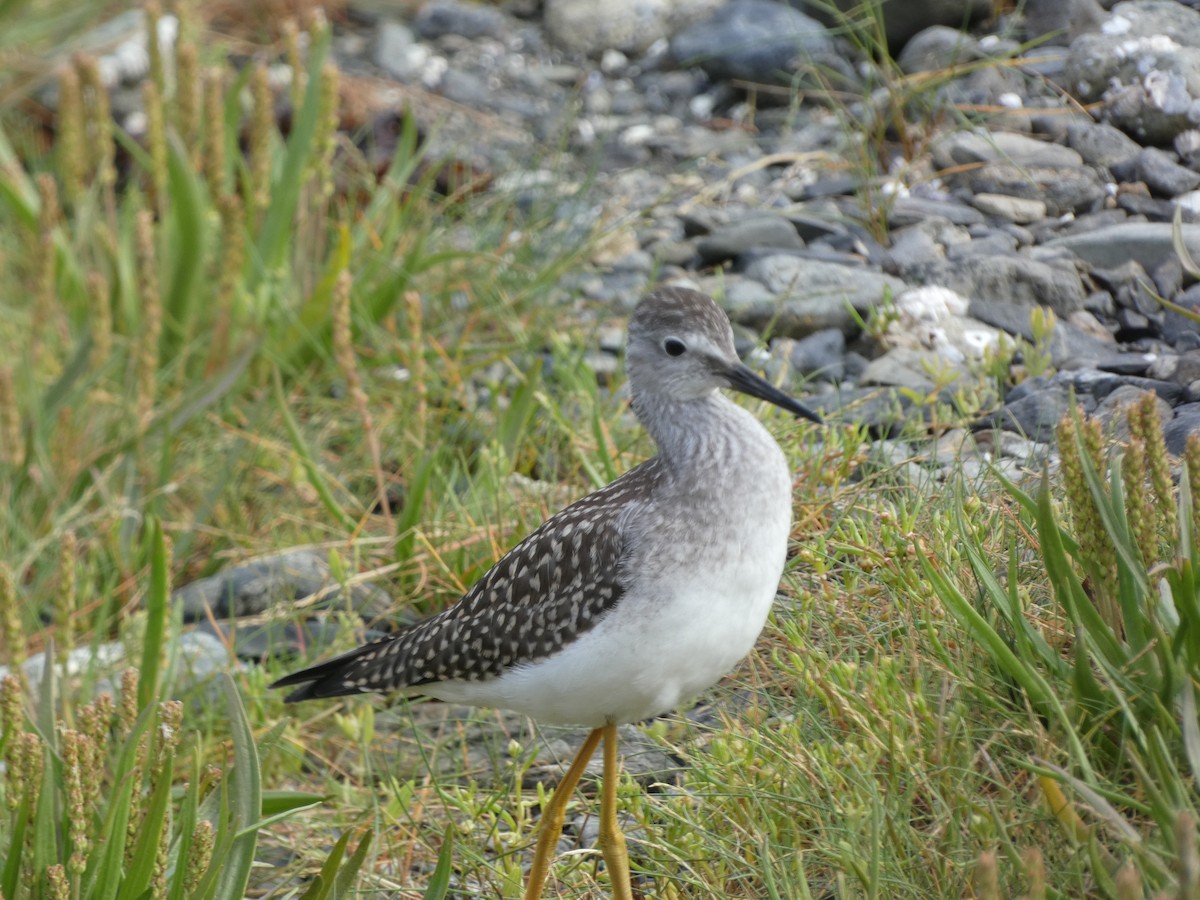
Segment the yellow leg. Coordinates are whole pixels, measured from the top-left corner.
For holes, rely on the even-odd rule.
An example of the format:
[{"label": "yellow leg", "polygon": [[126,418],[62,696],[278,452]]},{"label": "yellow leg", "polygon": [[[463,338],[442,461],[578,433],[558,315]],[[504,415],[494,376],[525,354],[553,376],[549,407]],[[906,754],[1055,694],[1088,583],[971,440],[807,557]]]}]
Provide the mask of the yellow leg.
[{"label": "yellow leg", "polygon": [[603,728],[604,744],[604,763],[599,841],[609,874],[614,900],[632,900],[631,879],[625,838],[618,825],[616,803],[619,778],[617,754],[618,731],[616,723],[610,723]]},{"label": "yellow leg", "polygon": [[551,861],[555,853],[565,818],[565,808],[588,762],[593,755],[604,731],[598,727],[588,735],[570,767],[555,789],[553,796],[543,811],[534,858],[528,877],[524,896],[525,900],[540,900]]}]

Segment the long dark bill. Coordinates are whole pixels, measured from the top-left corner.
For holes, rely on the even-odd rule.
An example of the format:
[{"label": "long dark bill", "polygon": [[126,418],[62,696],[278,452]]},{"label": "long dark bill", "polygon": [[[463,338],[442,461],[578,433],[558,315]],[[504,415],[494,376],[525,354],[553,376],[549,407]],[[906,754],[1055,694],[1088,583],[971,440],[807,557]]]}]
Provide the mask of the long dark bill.
[{"label": "long dark bill", "polygon": [[738,364],[726,373],[729,385],[733,389],[751,396],[768,402],[798,416],[806,418],[821,425],[823,421],[819,415],[756,374],[743,364]]}]

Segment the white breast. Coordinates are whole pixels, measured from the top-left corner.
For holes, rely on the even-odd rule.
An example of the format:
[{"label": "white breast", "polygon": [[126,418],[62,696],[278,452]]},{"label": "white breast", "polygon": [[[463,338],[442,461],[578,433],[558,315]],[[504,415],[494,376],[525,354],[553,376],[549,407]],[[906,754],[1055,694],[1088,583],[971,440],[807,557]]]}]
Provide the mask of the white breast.
[{"label": "white breast", "polygon": [[429,686],[428,693],[444,700],[514,709],[546,722],[597,727],[608,721],[635,721],[665,712],[715,683],[751,650],[766,620],[782,574],[792,517],[790,473],[778,445],[753,417],[746,414],[740,423],[755,439],[740,441],[754,457],[751,464],[725,460],[720,490],[706,490],[703,484],[674,484],[630,517],[637,534],[636,548],[628,564],[629,586],[614,610],[591,629],[554,656],[510,670],[490,682],[452,682]]}]

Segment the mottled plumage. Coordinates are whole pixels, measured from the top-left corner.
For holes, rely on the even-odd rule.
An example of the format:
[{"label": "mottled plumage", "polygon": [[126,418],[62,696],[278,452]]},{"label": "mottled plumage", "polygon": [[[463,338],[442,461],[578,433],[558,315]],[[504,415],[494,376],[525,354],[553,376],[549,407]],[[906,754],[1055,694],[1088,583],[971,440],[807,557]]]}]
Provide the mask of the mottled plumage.
[{"label": "mottled plumage", "polygon": [[[634,410],[660,447],[661,454],[555,514],[504,556],[453,606],[419,624],[277,681],[276,686],[300,685],[288,701],[369,692],[403,691],[458,702],[514,708],[548,721],[596,725],[653,716],[713,682],[748,651],[764,622],[782,570],[791,515],[790,475],[777,443],[755,418],[715,390],[729,386],[813,419],[814,415],[739,364],[728,319],[710,298],[690,290],[667,287],[641,301],[631,321],[627,357]],[[647,635],[663,652],[637,656]]]},{"label": "mottled plumage", "polygon": [[624,594],[621,562],[625,549],[619,526],[620,515],[640,491],[640,482],[652,476],[658,464],[653,459],[556,513],[506,554],[455,605],[415,625],[278,681],[277,686],[308,682],[287,697],[288,701],[366,692],[388,692],[443,681],[476,681],[495,677],[514,664],[531,662],[547,657],[592,627]]}]

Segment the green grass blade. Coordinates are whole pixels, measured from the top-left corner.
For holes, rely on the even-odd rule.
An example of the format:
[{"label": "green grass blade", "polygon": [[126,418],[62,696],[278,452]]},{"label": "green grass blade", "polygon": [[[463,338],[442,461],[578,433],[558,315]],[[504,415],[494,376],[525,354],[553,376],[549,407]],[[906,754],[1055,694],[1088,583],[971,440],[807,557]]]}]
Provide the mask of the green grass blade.
[{"label": "green grass blade", "polygon": [[135,900],[148,890],[155,871],[160,836],[164,828],[170,828],[167,816],[171,795],[171,777],[174,761],[168,757],[164,762],[137,835],[127,872],[118,895],[118,900]]},{"label": "green grass blade", "polygon": [[94,849],[89,860],[88,876],[85,880],[85,894],[94,900],[114,900],[120,885],[120,874],[123,863],[134,784],[131,772],[127,773],[110,799],[108,814],[105,818],[101,833],[107,836],[107,840]]},{"label": "green grass blade", "polygon": [[1194,685],[1191,679],[1185,679],[1181,688],[1180,708],[1183,738],[1185,753],[1194,783],[1200,784],[1200,712],[1197,708]]},{"label": "green grass blade", "polygon": [[365,833],[351,858],[342,867],[342,861],[352,833],[346,831],[339,838],[310,887],[302,896],[300,900],[343,900],[352,890],[374,835],[369,831]]},{"label": "green grass blade", "polygon": [[356,882],[360,870],[365,860],[374,835],[373,831],[367,830],[363,835],[353,854],[344,867],[337,873],[332,893],[333,900],[344,900],[351,892]]},{"label": "green grass blade", "polygon": [[[295,812],[310,808],[314,805],[323,802],[330,798],[328,794],[310,792],[306,791],[280,790],[263,790],[261,813],[264,819],[278,816],[283,813]],[[260,754],[264,756],[267,752],[265,747],[260,746]]]},{"label": "green grass blade", "polygon": [[277,368],[273,373],[273,385],[277,404],[292,442],[293,448],[299,457],[311,485],[327,510],[348,534],[357,531],[357,522],[343,510],[336,500],[310,451],[288,406],[280,374]]},{"label": "green grass blade", "polygon": [[39,214],[39,202],[36,189],[4,132],[0,128],[0,198],[26,228],[33,229],[37,227]]},{"label": "green grass blade", "polygon": [[940,572],[926,554],[921,554],[920,559],[928,579],[941,599],[971,636],[987,650],[999,668],[1020,685],[1035,708],[1058,723],[1070,745],[1072,758],[1090,781],[1094,776],[1090,763],[1079,738],[1059,700],[1045,680],[1037,671],[1025,664],[949,579]]},{"label": "green grass blade", "polygon": [[190,896],[191,900],[211,900],[215,895],[218,880],[221,876],[221,862],[227,858],[233,838],[228,822],[229,814],[229,778],[223,778],[217,787],[209,792],[199,804],[197,811],[197,820],[207,820],[216,826],[216,833],[214,843],[213,861],[207,868]]},{"label": "green grass blade", "polygon": [[403,507],[397,519],[396,530],[398,536],[394,557],[398,561],[408,560],[413,553],[416,537],[416,529],[422,517],[425,499],[431,480],[435,465],[435,455],[429,454],[422,460],[415,473],[408,479]]},{"label": "green grass blade", "polygon": [[201,762],[199,758],[194,758],[189,785],[181,803],[179,813],[175,820],[177,828],[177,836],[171,847],[168,865],[176,874],[171,880],[167,900],[183,900],[185,880],[180,874],[186,870],[192,847],[193,836],[198,818],[200,784],[202,783]]},{"label": "green grass blade", "polygon": [[82,381],[88,376],[91,366],[92,339],[90,335],[85,335],[76,345],[75,351],[59,377],[46,389],[42,403],[42,415],[38,418],[47,428],[54,423],[54,415],[61,405],[77,397],[77,391]]},{"label": "green grass blade", "polygon": [[205,219],[206,207],[200,182],[191,166],[187,151],[174,137],[169,144],[170,229],[170,246],[176,249],[167,300],[167,315],[164,322],[166,328],[162,349],[162,359],[172,359],[185,349],[189,336],[194,333],[194,317],[198,299],[206,239]]},{"label": "green grass blade", "polygon": [[53,755],[58,756],[58,732],[57,728],[58,694],[57,671],[55,659],[54,643],[52,639],[47,642],[43,658],[43,676],[39,689],[39,699],[36,720],[36,725],[43,742]]},{"label": "green grass blade", "polygon": [[530,433],[530,422],[536,408],[536,392],[541,383],[541,364],[539,360],[524,375],[517,387],[509,397],[509,404],[500,417],[498,424],[498,438],[510,465],[515,463],[522,443]]},{"label": "green grass blade", "polygon": [[1011,595],[997,580],[990,565],[969,535],[964,524],[960,523],[961,547],[966,553],[975,576],[983,588],[985,594],[1001,614],[1013,634],[1018,647],[1026,655],[1030,653],[1057,676],[1063,676],[1068,668],[1059,654],[1052,650],[1038,631],[1030,628],[1022,610],[1016,606]]},{"label": "green grass blade", "polygon": [[297,812],[312,808],[324,801],[323,797],[308,804],[297,806],[289,806],[286,810],[277,811],[269,815],[264,815],[236,832],[234,837],[241,837],[252,832],[260,831],[276,823],[287,819]]},{"label": "green grass blade", "polygon": [[56,806],[58,795],[55,771],[57,767],[57,760],[51,758],[49,753],[43,749],[44,758],[41,786],[34,816],[33,839],[32,870],[39,873],[44,872],[46,867],[58,861],[58,841],[60,821]]},{"label": "green grass blade", "polygon": [[328,900],[332,891],[337,870],[340,865],[350,838],[350,831],[344,831],[334,845],[309,889],[302,895],[301,900]]},{"label": "green grass blade", "polygon": [[134,791],[140,788],[140,783],[135,783],[138,746],[151,723],[157,719],[157,708],[148,705],[142,711],[122,746],[113,774],[116,788],[108,799],[103,822],[99,833],[107,836],[106,840],[95,848],[89,858],[83,894],[93,900],[111,900],[117,896],[124,858],[130,813]]},{"label": "green grass blade", "polygon": [[303,103],[295,113],[279,178],[271,192],[271,201],[265,215],[258,243],[259,256],[262,264],[261,274],[265,276],[283,266],[290,243],[294,218],[314,143],[320,110],[321,74],[329,46],[331,29],[323,29],[308,50],[308,82]]},{"label": "green grass blade", "polygon": [[325,900],[328,894],[329,889],[322,874],[318,873],[313,878],[308,887],[302,895],[300,895],[299,900]]},{"label": "green grass blade", "polygon": [[1146,603],[1151,591],[1147,573],[1147,561],[1143,561],[1127,517],[1123,483],[1118,461],[1114,460],[1110,469],[1108,505],[1112,523],[1111,540],[1118,549],[1117,556],[1118,587],[1117,598],[1121,610],[1125,641],[1131,647],[1131,656],[1139,656],[1151,638],[1147,628]]},{"label": "green grass blade", "polygon": [[351,259],[349,230],[343,225],[339,230],[339,238],[326,264],[324,273],[311,293],[298,310],[289,326],[271,334],[264,348],[265,355],[289,373],[297,371],[312,361],[318,352],[329,348],[332,323],[332,310],[334,291],[339,275],[350,266]]},{"label": "green grass blade", "polygon": [[139,708],[144,709],[156,699],[158,694],[163,644],[169,607],[169,564],[161,524],[157,518],[150,517],[148,523],[150,543],[150,585],[145,599],[146,623],[138,689]]},{"label": "green grass blade", "polygon": [[26,834],[31,812],[27,796],[20,801],[12,820],[9,843],[5,855],[5,860],[0,869],[0,892],[5,897],[16,897],[26,842]]},{"label": "green grass blade", "polygon": [[447,827],[444,833],[443,843],[439,853],[436,866],[426,890],[423,896],[423,900],[444,900],[448,894],[452,869],[453,845],[453,827]]},{"label": "green grass blade", "polygon": [[253,864],[257,838],[257,829],[243,833],[242,829],[256,821],[261,813],[261,774],[252,732],[235,683],[228,673],[224,673],[222,679],[232,736],[234,767],[230,774],[231,788],[229,795],[231,799],[232,828],[235,834],[227,854],[221,861],[222,869],[216,885],[215,897],[219,900],[242,900]]}]

